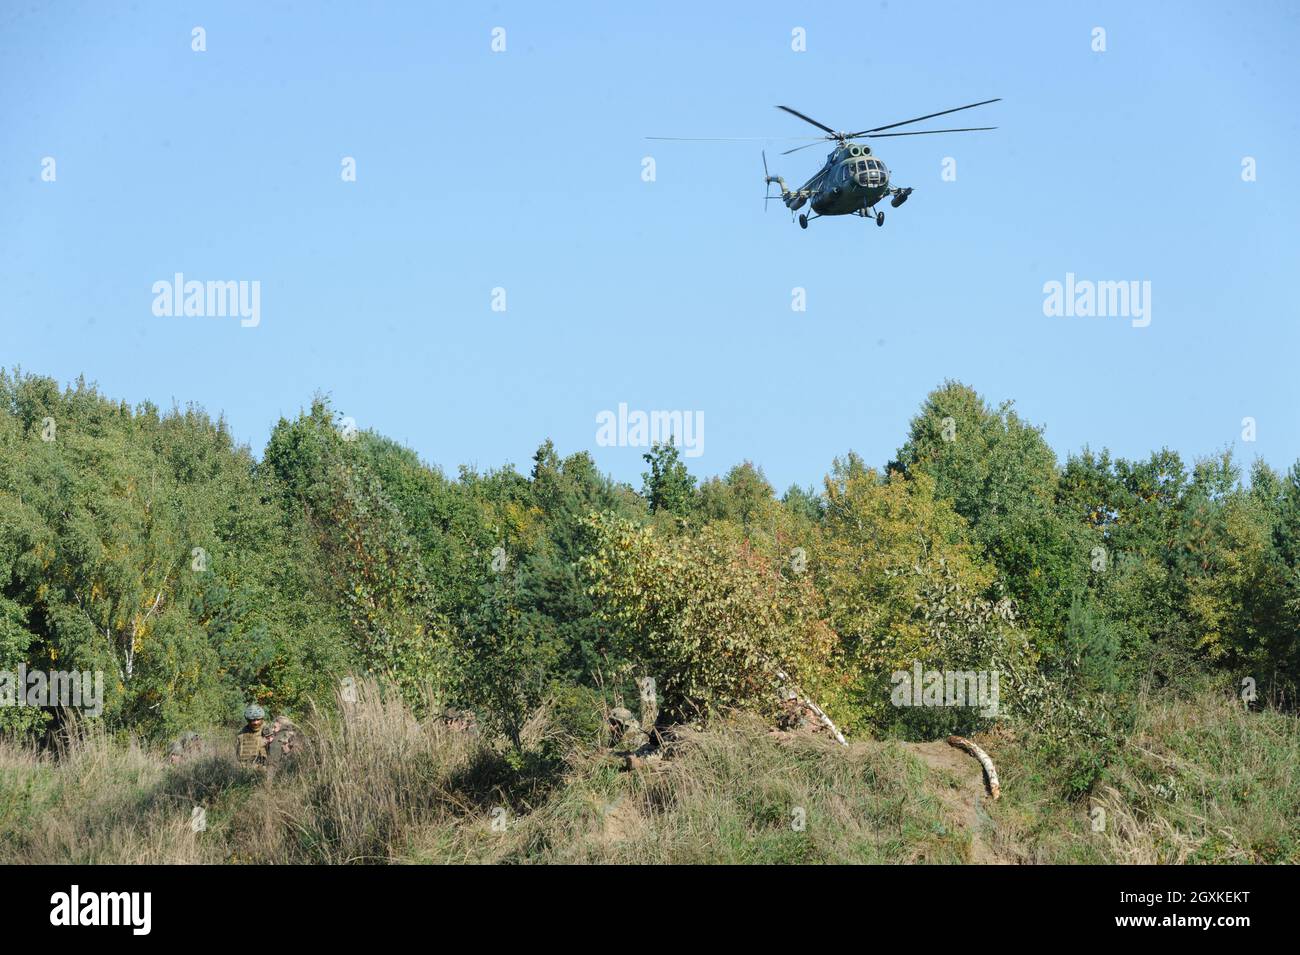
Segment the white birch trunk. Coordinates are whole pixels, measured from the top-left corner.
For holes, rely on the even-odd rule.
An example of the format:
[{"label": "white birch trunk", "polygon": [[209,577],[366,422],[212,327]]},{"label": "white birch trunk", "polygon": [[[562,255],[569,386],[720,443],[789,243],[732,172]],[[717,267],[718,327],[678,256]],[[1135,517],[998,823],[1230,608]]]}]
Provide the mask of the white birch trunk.
[{"label": "white birch trunk", "polygon": [[990,794],[995,801],[1000,797],[1000,785],[995,767],[989,755],[981,748],[970,740],[954,735],[947,738],[948,744],[963,750],[976,758],[982,766],[987,776]]}]

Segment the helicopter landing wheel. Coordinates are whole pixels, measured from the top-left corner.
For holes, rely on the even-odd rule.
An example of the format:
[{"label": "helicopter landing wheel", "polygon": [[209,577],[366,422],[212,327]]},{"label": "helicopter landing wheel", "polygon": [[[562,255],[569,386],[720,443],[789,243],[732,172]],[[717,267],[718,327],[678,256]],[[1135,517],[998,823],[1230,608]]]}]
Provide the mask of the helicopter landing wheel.
[{"label": "helicopter landing wheel", "polygon": [[884,218],[884,212],[883,211],[876,213],[876,223],[878,227],[883,226]]},{"label": "helicopter landing wheel", "polygon": [[799,224],[802,230],[808,228],[808,220],[806,214],[800,214],[798,218]]}]

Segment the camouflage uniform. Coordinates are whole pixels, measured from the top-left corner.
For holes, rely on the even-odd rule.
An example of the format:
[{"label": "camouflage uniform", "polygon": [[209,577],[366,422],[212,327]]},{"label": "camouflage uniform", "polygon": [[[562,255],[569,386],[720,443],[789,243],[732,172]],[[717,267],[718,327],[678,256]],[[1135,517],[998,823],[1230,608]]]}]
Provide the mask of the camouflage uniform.
[{"label": "camouflage uniform", "polygon": [[174,765],[178,765],[191,757],[197,756],[202,751],[202,740],[196,732],[187,731],[171,744],[168,755],[169,761]]},{"label": "camouflage uniform", "polygon": [[302,750],[305,740],[300,730],[287,716],[276,716],[269,727],[263,730],[264,737],[268,745],[268,763],[274,767],[281,766],[296,754]]},{"label": "camouflage uniform", "polygon": [[243,713],[247,723],[237,736],[236,749],[236,758],[241,765],[261,768],[266,766],[267,762],[269,738],[264,733],[261,724],[265,717],[265,712],[259,705],[249,705]]},{"label": "camouflage uniform", "polygon": [[615,707],[609,714],[612,733],[617,749],[636,751],[648,746],[651,741],[650,736],[628,709],[624,707]]}]

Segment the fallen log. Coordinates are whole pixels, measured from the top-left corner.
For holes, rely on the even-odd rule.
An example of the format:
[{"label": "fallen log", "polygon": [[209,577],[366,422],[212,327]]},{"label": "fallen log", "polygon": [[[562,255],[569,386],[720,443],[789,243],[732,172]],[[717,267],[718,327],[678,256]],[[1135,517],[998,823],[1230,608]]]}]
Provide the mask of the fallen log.
[{"label": "fallen log", "polygon": [[1000,795],[1000,786],[995,766],[987,753],[980,747],[971,741],[963,737],[952,735],[947,738],[947,743],[972,755],[980,762],[987,778],[989,791],[993,800],[997,800]]},{"label": "fallen log", "polygon": [[778,688],[787,692],[790,696],[808,707],[811,711],[829,731],[833,737],[840,745],[847,746],[847,742],[840,730],[818,705],[808,697],[794,689],[786,689],[785,685],[790,679],[783,670],[777,669],[776,674],[779,679]]}]

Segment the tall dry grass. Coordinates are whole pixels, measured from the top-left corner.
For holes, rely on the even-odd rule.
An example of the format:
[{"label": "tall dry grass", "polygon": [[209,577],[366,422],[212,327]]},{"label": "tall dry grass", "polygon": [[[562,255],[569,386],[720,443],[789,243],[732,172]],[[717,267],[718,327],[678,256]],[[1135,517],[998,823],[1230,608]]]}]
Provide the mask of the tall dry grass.
[{"label": "tall dry grass", "polygon": [[71,725],[54,749],[39,753],[33,746],[0,744],[0,859],[7,862],[60,863],[158,863],[215,861],[190,823],[192,808],[213,794],[228,789],[238,776],[237,767],[220,759],[202,758],[185,773],[169,773],[161,760],[134,740],[116,741],[95,724]]},{"label": "tall dry grass", "polygon": [[[234,759],[234,729],[206,733],[201,753],[176,767],[134,739],[113,739],[95,725],[68,727],[57,747],[47,751],[0,741],[0,861],[44,863],[364,863],[400,861],[414,835],[436,830],[453,835],[501,805],[519,814],[563,776],[556,757],[519,759],[498,742],[451,728],[437,718],[419,720],[396,695],[386,695],[375,683],[360,683],[358,702],[315,712],[301,725],[308,745],[292,762],[268,772],[240,767]],[[524,727],[524,746],[535,753],[556,741],[542,710]],[[196,833],[190,821],[195,807],[206,809],[207,831]]]},{"label": "tall dry grass", "polygon": [[[438,718],[419,720],[397,695],[386,695],[373,683],[360,684],[359,702],[316,714],[306,727],[309,744],[295,762],[256,790],[237,815],[233,846],[236,859],[261,862],[364,863],[401,861],[414,834],[431,830],[451,832],[501,806],[518,812],[523,802],[559,782],[558,768],[552,765],[550,776],[520,763],[503,743],[450,727]],[[535,751],[545,739],[545,710],[532,717],[522,732],[524,747]]]},{"label": "tall dry grass", "polygon": [[[521,749],[414,715],[411,709],[373,684],[361,684],[359,702],[315,712],[302,724],[309,746],[293,763],[268,775],[235,764],[232,727],[206,734],[202,754],[177,767],[139,741],[111,737],[93,725],[70,727],[59,747],[45,751],[0,741],[0,861],[52,863],[601,863],[961,862],[972,859],[971,834],[954,828],[940,798],[943,782],[902,743],[860,742],[846,749],[815,738],[778,738],[750,719],[681,734],[659,769],[628,772],[603,748],[563,736],[545,708],[528,723]],[[1300,862],[1300,729],[1294,716],[1246,712],[1228,700],[1206,694],[1191,701],[1143,700],[1131,737],[1091,798],[1106,811],[1106,829],[1091,832],[1087,801],[1067,802],[1052,775],[1060,769],[1035,756],[1031,741],[993,740],[1005,794],[992,812],[989,839],[998,858],[1026,862]],[[207,830],[196,834],[189,823],[195,805],[207,809]]]},{"label": "tall dry grass", "polygon": [[999,848],[1023,862],[1055,862],[1173,864],[1300,863],[1300,718],[1271,710],[1251,712],[1230,695],[1206,690],[1186,699],[1145,696],[1136,701],[1132,729],[1090,797],[1072,803],[1061,799],[1055,767],[1034,754],[1031,740],[1012,750],[1003,775],[1006,816]]},{"label": "tall dry grass", "polygon": [[[523,752],[431,719],[418,720],[404,703],[368,683],[355,704],[316,713],[303,724],[309,745],[292,764],[269,775],[241,768],[233,760],[233,730],[207,736],[202,755],[175,768],[136,741],[114,740],[95,728],[75,729],[54,753],[0,744],[0,846],[10,861],[138,863],[679,862],[909,861],[962,858],[962,835],[941,829],[936,802],[926,795],[918,764],[893,743],[858,746],[849,753],[816,740],[777,741],[753,721],[681,737],[661,771],[628,773],[604,751],[563,738],[543,708],[525,727]],[[194,805],[207,809],[207,831],[195,834],[189,823]]]}]

